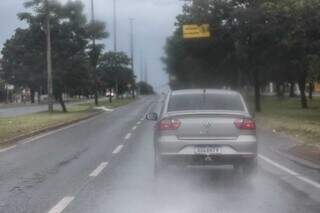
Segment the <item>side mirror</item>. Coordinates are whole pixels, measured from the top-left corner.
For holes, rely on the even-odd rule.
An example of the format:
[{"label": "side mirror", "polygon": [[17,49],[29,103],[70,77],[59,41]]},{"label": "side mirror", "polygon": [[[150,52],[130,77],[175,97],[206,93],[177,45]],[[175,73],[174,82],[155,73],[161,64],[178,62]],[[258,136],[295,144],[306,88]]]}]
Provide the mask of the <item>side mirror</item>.
[{"label": "side mirror", "polygon": [[158,114],[154,112],[146,114],[146,120],[155,121],[159,120],[158,119]]}]

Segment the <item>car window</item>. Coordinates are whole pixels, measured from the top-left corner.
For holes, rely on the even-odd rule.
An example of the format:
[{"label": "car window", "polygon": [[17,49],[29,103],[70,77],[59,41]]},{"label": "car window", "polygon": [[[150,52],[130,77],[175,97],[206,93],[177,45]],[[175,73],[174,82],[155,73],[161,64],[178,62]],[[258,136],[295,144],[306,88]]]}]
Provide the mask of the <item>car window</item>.
[{"label": "car window", "polygon": [[241,100],[240,96],[236,94],[229,95],[223,94],[184,94],[180,95],[174,95],[170,98],[167,111],[174,111],[197,110],[227,110],[244,111],[245,109]]}]

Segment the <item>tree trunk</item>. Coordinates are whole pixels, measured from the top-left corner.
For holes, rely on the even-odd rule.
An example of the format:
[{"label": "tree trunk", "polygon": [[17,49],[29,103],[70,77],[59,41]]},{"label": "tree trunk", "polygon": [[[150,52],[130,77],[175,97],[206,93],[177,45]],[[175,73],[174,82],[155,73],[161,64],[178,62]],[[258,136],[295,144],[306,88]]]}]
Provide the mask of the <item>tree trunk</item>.
[{"label": "tree trunk", "polygon": [[95,104],[97,107],[99,103],[98,102],[98,92],[96,88],[95,91],[94,97],[95,103]]},{"label": "tree trunk", "polygon": [[284,97],[286,90],[287,85],[284,83],[282,83],[281,86],[281,91],[282,97]]},{"label": "tree trunk", "polygon": [[308,95],[310,100],[314,99],[313,98],[314,84],[315,83],[311,82],[309,84],[309,88]]},{"label": "tree trunk", "polygon": [[35,102],[35,90],[31,89],[30,90],[30,99],[32,104],[36,103]]},{"label": "tree trunk", "polygon": [[290,88],[289,97],[296,97],[296,95],[294,91],[295,85],[295,83],[294,82],[290,82]]},{"label": "tree trunk", "polygon": [[67,112],[67,109],[65,103],[63,99],[63,95],[61,92],[58,97],[59,102],[63,111],[63,112]]},{"label": "tree trunk", "polygon": [[112,103],[112,88],[110,88],[109,91],[109,103]]},{"label": "tree trunk", "polygon": [[278,82],[276,84],[276,93],[278,97],[283,97],[284,93],[283,95],[283,88],[284,88],[283,84],[282,84]]},{"label": "tree trunk", "polygon": [[254,74],[254,96],[255,108],[256,112],[261,112],[261,97],[260,90],[261,86],[259,80],[259,74],[257,70],[256,70]]},{"label": "tree trunk", "polygon": [[306,95],[305,94],[305,86],[306,82],[305,78],[301,78],[298,83],[299,85],[300,94],[301,106],[303,108],[308,108]]},{"label": "tree trunk", "polygon": [[132,92],[132,98],[135,99],[135,89],[133,87]]},{"label": "tree trunk", "polygon": [[37,99],[39,105],[41,102],[41,95],[42,89],[40,86],[38,93],[38,96]]}]

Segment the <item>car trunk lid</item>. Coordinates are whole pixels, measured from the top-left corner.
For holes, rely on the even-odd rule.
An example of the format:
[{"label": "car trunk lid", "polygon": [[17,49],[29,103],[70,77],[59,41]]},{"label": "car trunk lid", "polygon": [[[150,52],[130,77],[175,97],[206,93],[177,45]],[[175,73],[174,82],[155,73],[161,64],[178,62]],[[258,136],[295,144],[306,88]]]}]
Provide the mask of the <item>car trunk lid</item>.
[{"label": "car trunk lid", "polygon": [[233,140],[237,138],[240,134],[240,130],[234,124],[235,120],[243,118],[247,118],[250,116],[246,113],[240,112],[224,112],[198,112],[168,113],[169,119],[175,119],[180,121],[180,127],[171,133],[175,135],[180,139],[187,140]]}]

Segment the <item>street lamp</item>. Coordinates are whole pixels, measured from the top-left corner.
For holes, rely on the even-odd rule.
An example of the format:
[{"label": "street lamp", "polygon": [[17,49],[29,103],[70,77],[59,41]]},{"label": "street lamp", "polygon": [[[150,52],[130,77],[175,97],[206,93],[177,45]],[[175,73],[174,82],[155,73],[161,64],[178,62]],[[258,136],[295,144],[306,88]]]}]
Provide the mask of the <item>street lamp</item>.
[{"label": "street lamp", "polygon": [[52,70],[52,63],[51,44],[51,39],[50,20],[50,15],[49,0],[45,0],[46,16],[46,36],[47,54],[47,78],[48,96],[48,110],[51,114],[53,111],[53,89]]},{"label": "street lamp", "polygon": [[[92,64],[94,80],[94,94],[95,104],[97,107],[98,103],[98,82],[96,70],[96,65],[94,61]],[[91,20],[93,25],[95,22],[94,4],[94,0],[91,0]],[[95,33],[96,32],[93,32],[92,39],[93,57],[95,57],[96,51],[97,51],[96,48]],[[92,59],[94,60],[96,59]]]},{"label": "street lamp", "polygon": [[[130,44],[131,60],[131,67],[134,74],[134,41],[133,26],[134,19],[132,18],[129,19],[130,23]],[[133,98],[135,98],[135,91],[133,86],[132,93]]]},{"label": "street lamp", "polygon": [[116,6],[117,8],[116,1],[117,0],[113,0],[113,25],[114,31],[113,29],[114,33],[113,31],[114,35],[114,52],[117,52],[117,13]]}]

